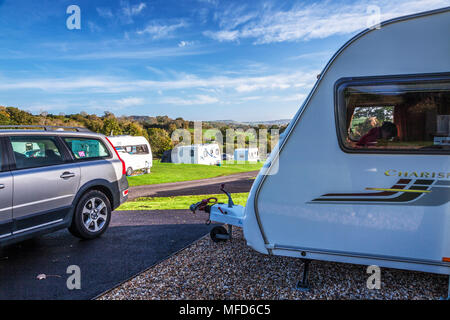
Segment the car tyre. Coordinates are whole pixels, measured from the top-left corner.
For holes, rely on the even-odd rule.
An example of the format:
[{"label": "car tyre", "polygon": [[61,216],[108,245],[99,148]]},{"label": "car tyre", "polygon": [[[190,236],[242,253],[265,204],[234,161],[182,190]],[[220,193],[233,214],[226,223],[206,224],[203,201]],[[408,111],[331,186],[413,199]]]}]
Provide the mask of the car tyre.
[{"label": "car tyre", "polygon": [[76,206],[71,225],[68,230],[75,236],[82,239],[93,239],[98,237],[105,232],[109,225],[112,211],[110,202],[106,195],[97,190],[92,190],[83,195]]}]

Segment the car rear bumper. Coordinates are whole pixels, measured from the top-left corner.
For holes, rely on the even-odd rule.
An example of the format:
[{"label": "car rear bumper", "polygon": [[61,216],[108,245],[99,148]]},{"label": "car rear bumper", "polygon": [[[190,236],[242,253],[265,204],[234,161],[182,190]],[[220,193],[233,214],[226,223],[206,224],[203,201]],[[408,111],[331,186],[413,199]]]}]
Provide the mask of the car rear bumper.
[{"label": "car rear bumper", "polygon": [[121,179],[120,179],[118,183],[119,185],[119,194],[120,194],[119,198],[119,202],[117,205],[117,207],[128,200],[128,198],[129,186],[127,178],[124,174]]}]

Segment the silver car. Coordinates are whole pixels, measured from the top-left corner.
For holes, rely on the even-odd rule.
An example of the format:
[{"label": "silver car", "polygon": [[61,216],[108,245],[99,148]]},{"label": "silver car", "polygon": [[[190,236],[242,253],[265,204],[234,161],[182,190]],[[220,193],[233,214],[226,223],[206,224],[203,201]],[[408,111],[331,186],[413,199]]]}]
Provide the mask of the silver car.
[{"label": "silver car", "polygon": [[111,217],[111,212],[128,198],[128,183],[126,177],[125,165],[105,135],[94,133],[82,128],[45,127],[23,126],[0,126],[0,245],[8,244],[67,227],[71,233],[79,238],[90,239],[100,236],[108,227]]}]

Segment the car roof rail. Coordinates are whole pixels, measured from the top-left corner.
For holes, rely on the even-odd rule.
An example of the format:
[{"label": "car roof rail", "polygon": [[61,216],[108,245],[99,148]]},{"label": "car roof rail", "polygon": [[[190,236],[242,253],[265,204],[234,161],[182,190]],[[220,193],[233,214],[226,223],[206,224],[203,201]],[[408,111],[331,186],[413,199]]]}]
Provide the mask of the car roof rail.
[{"label": "car roof rail", "polygon": [[20,129],[35,129],[40,128],[44,130],[45,131],[64,131],[67,129],[79,132],[92,132],[92,131],[86,128],[82,127],[78,127],[60,126],[39,125],[38,125],[0,125],[0,130],[9,129],[19,128]]}]

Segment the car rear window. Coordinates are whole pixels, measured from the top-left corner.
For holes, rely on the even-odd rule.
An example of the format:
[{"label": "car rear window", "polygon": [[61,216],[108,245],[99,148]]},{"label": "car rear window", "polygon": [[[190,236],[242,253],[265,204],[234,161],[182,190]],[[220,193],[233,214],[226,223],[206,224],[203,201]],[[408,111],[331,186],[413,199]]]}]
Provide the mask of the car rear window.
[{"label": "car rear window", "polygon": [[109,157],[110,155],[108,150],[105,145],[101,141],[96,139],[82,138],[62,138],[66,142],[74,157],[79,160],[88,159]]},{"label": "car rear window", "polygon": [[54,137],[23,136],[11,136],[10,139],[16,163],[16,169],[23,169],[55,165],[64,163],[64,160],[58,147]]}]

